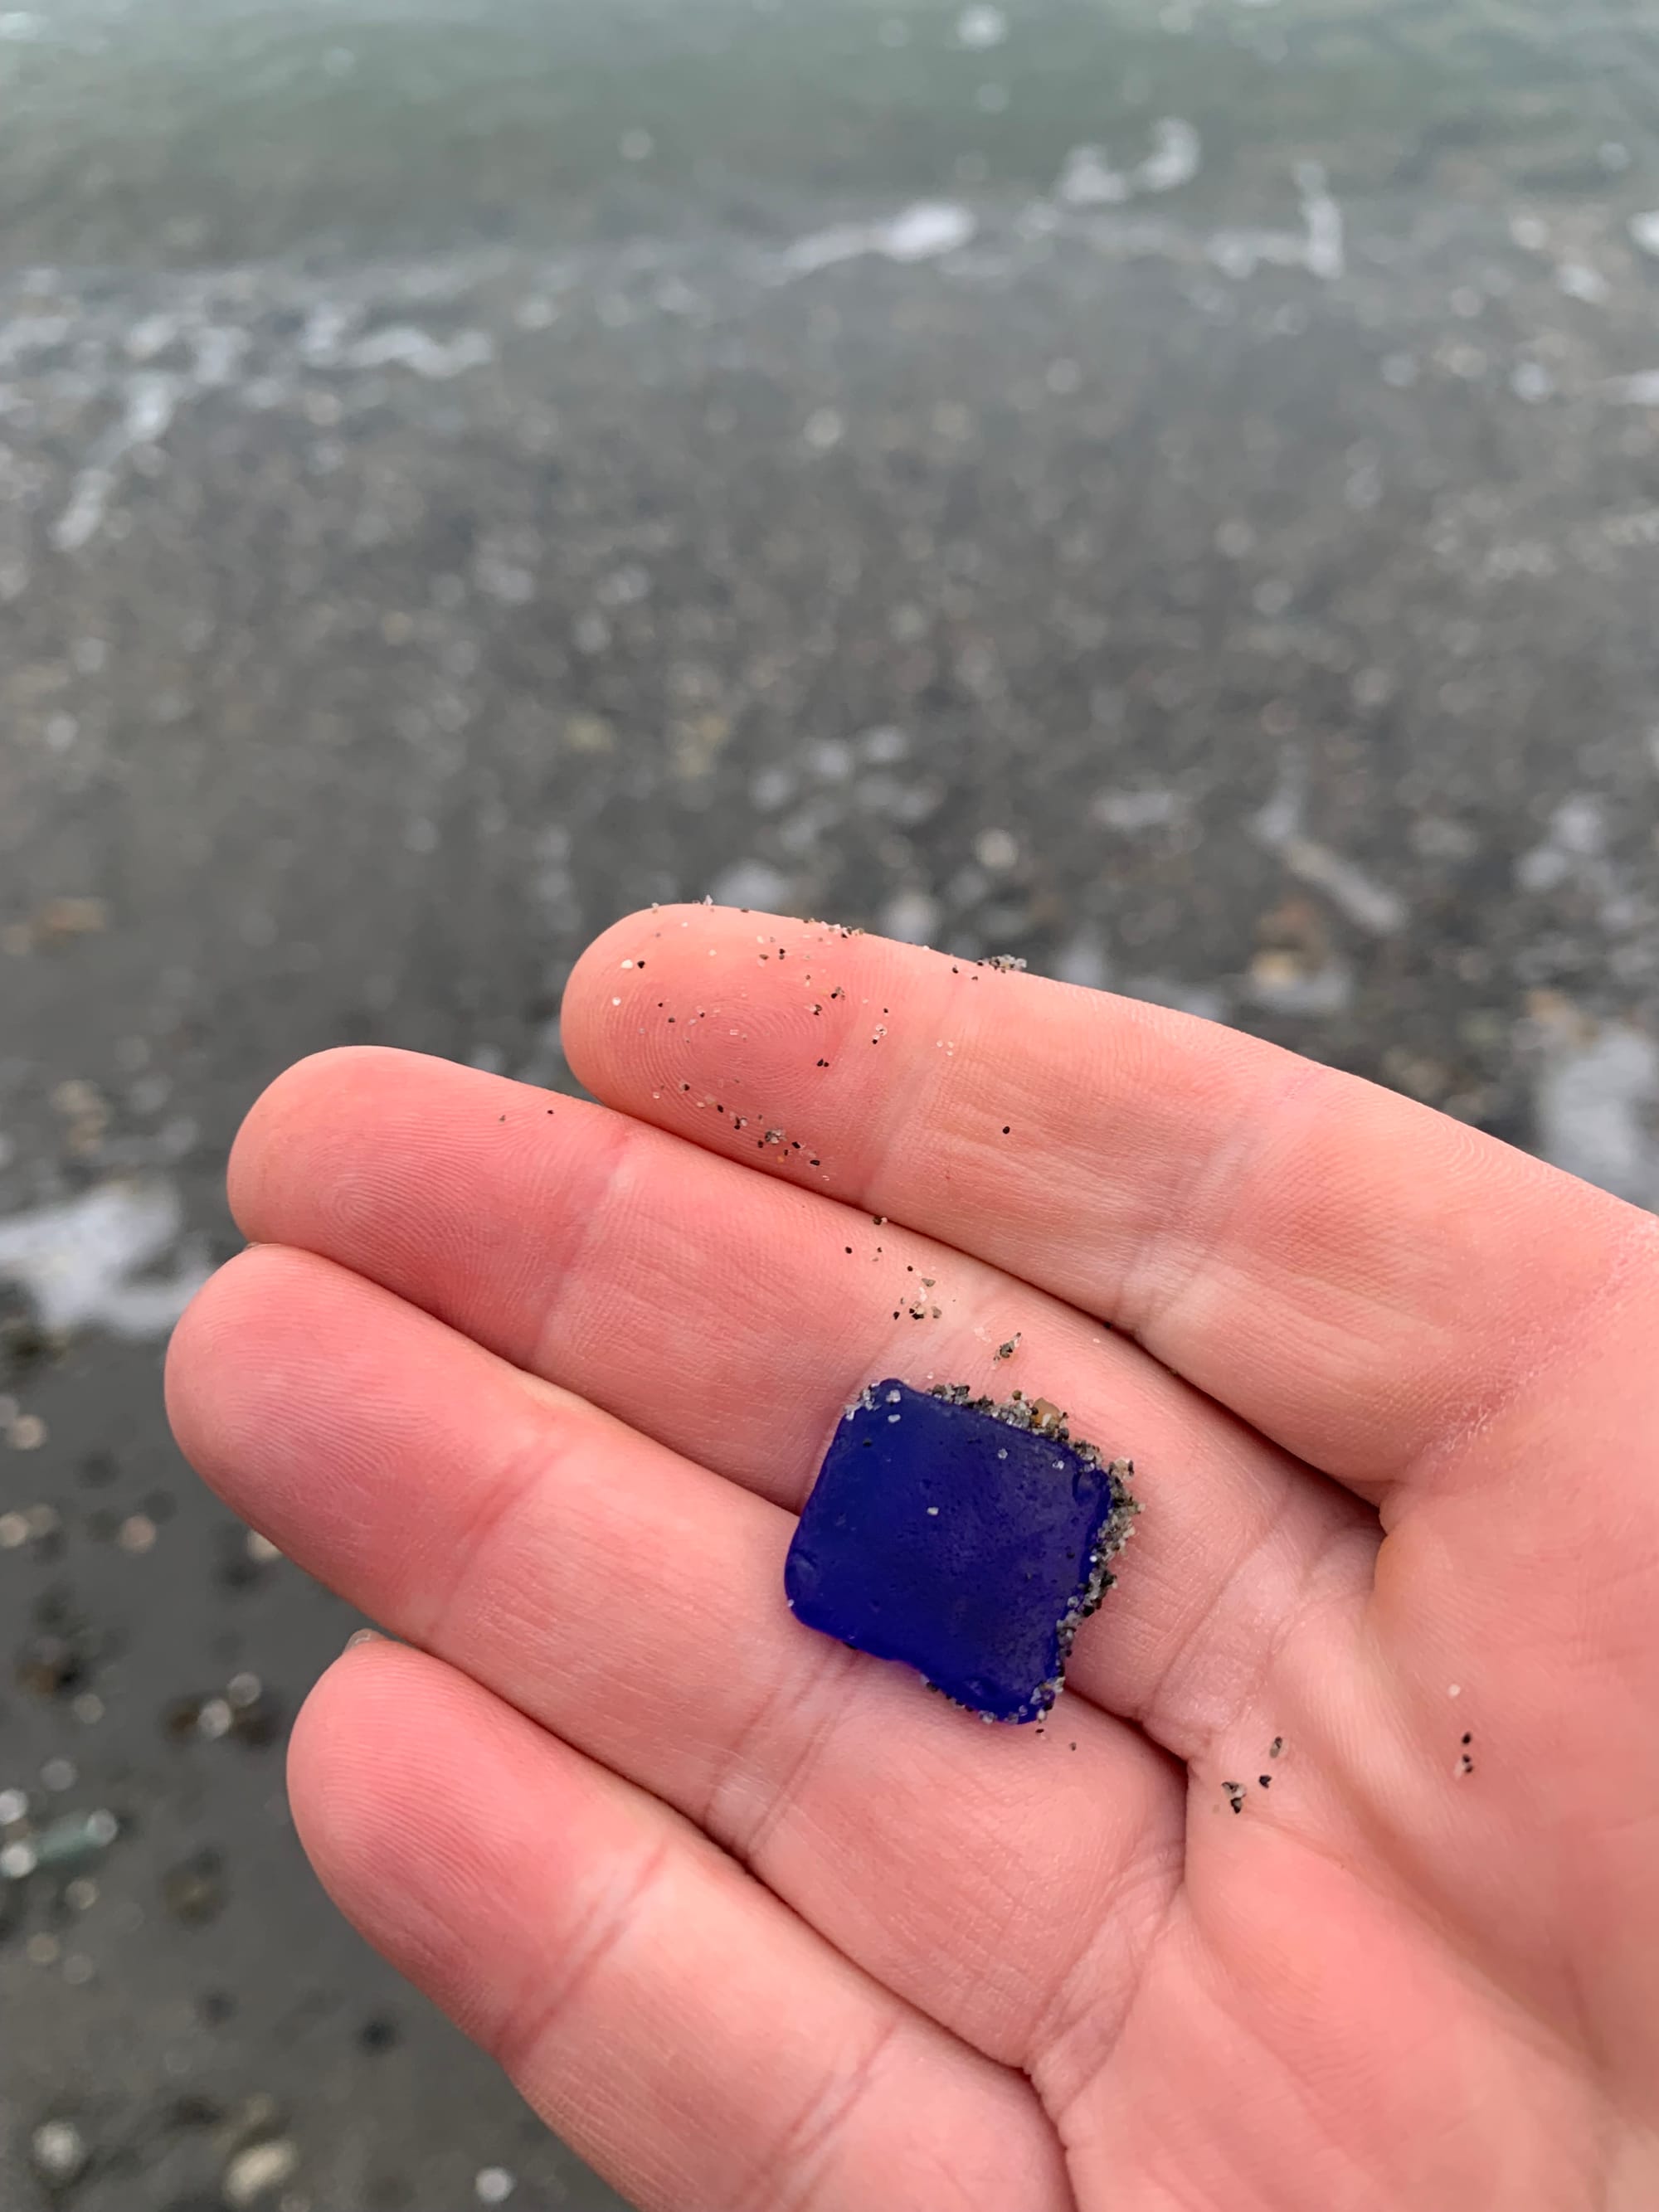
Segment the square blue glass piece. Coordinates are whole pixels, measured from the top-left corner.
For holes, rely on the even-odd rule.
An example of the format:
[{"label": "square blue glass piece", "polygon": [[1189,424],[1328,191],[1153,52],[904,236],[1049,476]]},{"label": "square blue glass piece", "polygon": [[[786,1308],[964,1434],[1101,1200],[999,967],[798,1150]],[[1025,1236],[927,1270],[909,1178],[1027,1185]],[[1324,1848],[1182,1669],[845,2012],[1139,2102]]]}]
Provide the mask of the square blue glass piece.
[{"label": "square blue glass piece", "polygon": [[960,1389],[936,1395],[891,1380],[871,1385],[840,1421],[791,1543],[785,1570],[786,1597],[799,1620],[858,1650],[910,1665],[952,1700],[993,1720],[1035,1719],[1054,1703],[1075,1629],[1111,1580],[1105,1561],[1120,1547],[1134,1508],[1121,1482],[1127,1463],[1104,1464],[1091,1447],[1073,1443],[1057,1414],[1018,1399],[1000,1408]]}]

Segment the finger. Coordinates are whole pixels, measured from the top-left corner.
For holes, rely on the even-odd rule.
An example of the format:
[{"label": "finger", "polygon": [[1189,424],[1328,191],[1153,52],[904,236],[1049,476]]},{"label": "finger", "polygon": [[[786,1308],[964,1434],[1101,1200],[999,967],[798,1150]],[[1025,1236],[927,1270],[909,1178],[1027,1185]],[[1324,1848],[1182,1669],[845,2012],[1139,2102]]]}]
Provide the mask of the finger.
[{"label": "finger", "polygon": [[501,2063],[542,2117],[641,2206],[671,2212],[863,2212],[996,2203],[1060,2212],[1071,2202],[1058,2148],[1027,2083],[965,2050],[861,1975],[674,1814],[595,1766],[437,1661],[387,1645],[369,1645],[336,1665],[301,1715],[290,1758],[290,1789],[297,1827],[325,1886],[363,1934]]},{"label": "finger", "polygon": [[[386,1293],[314,1257],[271,1249],[246,1255],[210,1285],[177,1335],[168,1391],[180,1442],[213,1486],[291,1555],[389,1628],[453,1662],[568,1741],[695,1819],[849,1956],[945,2025],[1006,2063],[1036,2065],[1058,2042],[1077,2063],[1066,2007],[1095,1932],[1110,1924],[1111,1967],[1095,1975],[1093,2013],[1103,2037],[1152,1932],[1179,1864],[1184,1794],[1174,1769],[1134,1731],[1069,1699],[1046,1729],[988,1729],[927,1691],[911,1673],[860,1656],[799,1626],[783,1603],[781,1573],[791,1516],[517,1370]],[[1018,1942],[1008,1941],[1010,1897],[1020,1898]]]},{"label": "finger", "polygon": [[605,933],[580,961],[564,999],[563,1040],[574,1069],[607,1103],[773,1174],[806,1182],[981,1256],[1131,1332],[1158,1358],[1302,1457],[1370,1493],[1404,1476],[1516,1392],[1541,1393],[1553,1364],[1583,1349],[1638,1266],[1652,1273],[1656,1227],[1649,1217],[1425,1108],[1208,1022],[817,925],[694,907],[635,915]]},{"label": "finger", "polygon": [[1181,1757],[1200,1759],[1260,1680],[1263,1650],[1282,1645],[1298,1611],[1368,1586],[1376,1541],[1375,1517],[1334,1486],[1317,1481],[1133,1344],[986,1264],[813,1194],[794,1190],[605,1110],[410,1054],[356,1051],[321,1056],[288,1072],[255,1106],[232,1157],[232,1200],[250,1236],[309,1248],[384,1285],[499,1352],[794,1511],[805,1498],[841,1410],[870,1379],[890,1373],[1049,1397],[1068,1408],[1077,1433],[1134,1461],[1147,1508],[1111,1602],[1083,1630],[1067,1671],[1072,1688],[1141,1723]]}]

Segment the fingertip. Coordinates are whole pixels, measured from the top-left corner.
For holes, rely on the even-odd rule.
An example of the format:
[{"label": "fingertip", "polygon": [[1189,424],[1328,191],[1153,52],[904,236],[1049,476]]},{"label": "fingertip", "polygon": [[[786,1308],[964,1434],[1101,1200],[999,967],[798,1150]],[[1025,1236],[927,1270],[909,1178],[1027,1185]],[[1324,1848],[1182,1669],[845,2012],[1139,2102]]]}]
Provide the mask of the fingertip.
[{"label": "fingertip", "polygon": [[296,1720],[289,1750],[288,1794],[296,1833],[319,1881],[340,1911],[371,1943],[489,2048],[526,1948],[541,1942],[550,1863],[569,1856],[560,1814],[580,1815],[587,1796],[582,1763],[465,1674],[426,1653],[380,1638],[346,1649],[317,1682]]},{"label": "fingertip", "polygon": [[360,1656],[368,1649],[352,1641],[328,1665],[305,1697],[290,1731],[287,1755],[288,1784],[290,1807],[309,1850],[311,1839],[304,1833],[309,1808],[320,1796],[328,1797],[327,1778],[331,1759],[343,1727],[349,1729],[355,1685],[351,1677],[362,1680],[363,1666],[374,1664]]},{"label": "fingertip", "polygon": [[163,1369],[164,1407],[177,1445],[198,1473],[203,1473],[207,1450],[210,1403],[224,1346],[240,1331],[249,1269],[257,1272],[266,1255],[262,1249],[252,1247],[224,1263],[196,1293],[172,1331],[166,1350]]},{"label": "fingertip", "polygon": [[[629,915],[604,932],[580,957],[566,988],[561,1012],[561,1043],[570,1068],[597,1098],[635,1117],[673,1126],[672,1115],[651,1111],[674,1088],[684,1093],[694,1086],[681,1079],[688,1046],[708,1008],[742,1017],[743,1028],[720,1024],[721,1037],[747,1044],[763,1030],[775,1030],[800,1011],[799,988],[810,988],[814,959],[858,938],[864,963],[882,973],[892,957],[911,957],[914,949],[835,925],[766,911],[696,902],[659,906]],[[733,1068],[746,1056],[741,1051],[726,1060]]]},{"label": "fingertip", "polygon": [[212,1310],[216,1299],[216,1285],[234,1260],[216,1272],[190,1300],[171,1332],[164,1352],[162,1376],[164,1410],[174,1438],[187,1458],[193,1459],[185,1435],[194,1413],[194,1390],[206,1346],[211,1342]]},{"label": "fingertip", "polygon": [[270,1083],[249,1108],[232,1146],[226,1175],[231,1212],[244,1236],[280,1237],[278,1217],[290,1162],[321,1132],[349,1121],[359,1107],[370,1107],[392,1085],[402,1094],[424,1076],[451,1065],[440,1058],[389,1047],[348,1045],[324,1048],[292,1064]]},{"label": "fingertip", "polygon": [[[244,1355],[246,1346],[289,1316],[303,1316],[308,1300],[339,1272],[310,1255],[275,1246],[251,1246],[222,1266],[191,1300],[171,1335],[164,1365],[164,1403],[173,1436],[185,1458],[210,1486],[222,1490],[219,1471],[237,1462],[248,1426],[264,1419],[263,1401],[247,1386],[258,1379]],[[269,1361],[264,1371],[278,1389],[284,1378],[270,1373]]]},{"label": "fingertip", "polygon": [[[567,982],[560,1006],[560,1042],[567,1062],[582,1082],[593,1088],[590,1075],[598,1075],[609,1062],[604,1017],[611,999],[620,995],[614,988],[616,978],[625,972],[631,982],[638,982],[641,961],[648,971],[653,951],[664,945],[665,933],[691,927],[693,915],[707,916],[710,909],[682,902],[635,910],[610,925],[583,950]],[[659,955],[666,970],[671,956],[665,950]]]},{"label": "fingertip", "polygon": [[326,1048],[293,1063],[269,1082],[249,1107],[233,1141],[227,1168],[227,1186],[232,1213],[245,1235],[253,1236],[264,1164],[295,1119],[309,1119],[319,1103],[350,1082],[356,1062],[378,1048],[340,1045]]},{"label": "fingertip", "polygon": [[422,1746],[439,1745],[441,1759],[451,1739],[443,1716],[458,1694],[477,1702],[483,1696],[441,1662],[377,1633],[357,1632],[313,1685],[295,1718],[288,1746],[287,1779],[289,1806],[302,1845],[332,1895],[349,1894],[356,1871],[383,1857],[386,1825],[405,1826],[398,1809],[409,1802],[410,1770],[420,1771]]}]

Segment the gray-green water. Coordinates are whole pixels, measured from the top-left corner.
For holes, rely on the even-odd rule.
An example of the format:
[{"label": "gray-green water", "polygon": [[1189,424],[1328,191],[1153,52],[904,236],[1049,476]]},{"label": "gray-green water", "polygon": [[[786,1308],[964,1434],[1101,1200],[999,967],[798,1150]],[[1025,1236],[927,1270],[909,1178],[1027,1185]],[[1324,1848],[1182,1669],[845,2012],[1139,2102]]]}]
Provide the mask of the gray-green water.
[{"label": "gray-green water", "polygon": [[540,222],[607,236],[686,221],[690,209],[768,234],[806,199],[1047,191],[1072,147],[1103,142],[1127,167],[1140,157],[1157,118],[1185,118],[1205,149],[1192,202],[1245,220],[1268,213],[1281,193],[1288,150],[1324,161],[1338,191],[1598,193],[1610,172],[1648,167],[1659,87],[1659,32],[1650,7],[1510,5],[1501,0],[1294,0],[1249,7],[1233,0],[1042,0],[1004,10],[938,0],[451,0],[448,5],[247,4],[247,0],[64,0],[0,16],[0,250],[8,259],[179,265],[301,250],[383,251],[520,235]]}]

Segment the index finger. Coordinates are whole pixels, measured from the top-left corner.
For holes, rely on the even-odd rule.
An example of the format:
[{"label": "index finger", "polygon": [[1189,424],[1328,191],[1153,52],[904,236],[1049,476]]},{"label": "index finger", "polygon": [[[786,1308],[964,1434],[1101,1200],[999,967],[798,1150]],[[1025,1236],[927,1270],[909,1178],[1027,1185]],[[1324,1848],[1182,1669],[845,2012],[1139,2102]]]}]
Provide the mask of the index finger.
[{"label": "index finger", "polygon": [[612,927],[583,955],[566,994],[562,1038],[572,1068],[606,1103],[756,1166],[856,1202],[979,1255],[1131,1333],[1160,1359],[1306,1460],[1374,1495],[1589,1341],[1614,1308],[1656,1308],[1652,1218],[1429,1109],[1246,1036],[1179,1013],[813,922],[695,906],[639,913]]}]

